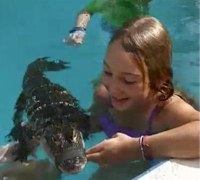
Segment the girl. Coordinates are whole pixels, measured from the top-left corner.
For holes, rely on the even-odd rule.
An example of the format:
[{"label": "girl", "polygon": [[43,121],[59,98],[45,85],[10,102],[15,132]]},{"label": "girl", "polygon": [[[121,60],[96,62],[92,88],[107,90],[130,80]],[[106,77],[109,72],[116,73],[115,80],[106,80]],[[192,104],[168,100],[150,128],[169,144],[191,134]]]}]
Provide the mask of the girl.
[{"label": "girl", "polygon": [[115,164],[129,161],[142,159],[149,160],[161,158],[196,158],[200,156],[199,151],[199,136],[200,132],[199,119],[199,112],[189,102],[186,98],[175,90],[173,86],[172,77],[171,61],[172,57],[172,49],[169,35],[164,26],[154,17],[141,17],[132,21],[116,32],[109,43],[103,66],[102,86],[97,91],[98,103],[104,106],[105,111],[110,108],[108,115],[99,118],[99,123],[107,135],[112,138],[103,141],[87,151],[87,156],[88,160],[93,161],[102,165],[109,164]]}]

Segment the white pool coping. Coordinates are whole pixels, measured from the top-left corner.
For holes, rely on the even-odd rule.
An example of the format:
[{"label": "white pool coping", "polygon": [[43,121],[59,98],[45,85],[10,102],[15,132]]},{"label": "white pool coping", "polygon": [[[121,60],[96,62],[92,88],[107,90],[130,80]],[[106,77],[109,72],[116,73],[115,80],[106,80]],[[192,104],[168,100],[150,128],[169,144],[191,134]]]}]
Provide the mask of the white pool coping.
[{"label": "white pool coping", "polygon": [[154,167],[151,168],[145,172],[138,176],[132,179],[133,180],[200,180],[200,159],[189,160],[171,159],[166,161],[165,161],[158,164]]}]

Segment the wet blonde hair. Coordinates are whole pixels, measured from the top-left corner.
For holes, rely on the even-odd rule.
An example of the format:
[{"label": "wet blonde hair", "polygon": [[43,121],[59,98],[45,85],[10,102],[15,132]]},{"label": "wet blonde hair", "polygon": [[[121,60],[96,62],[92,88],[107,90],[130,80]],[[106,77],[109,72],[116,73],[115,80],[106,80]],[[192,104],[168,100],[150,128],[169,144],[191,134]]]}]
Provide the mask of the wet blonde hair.
[{"label": "wet blonde hair", "polygon": [[146,65],[150,83],[149,86],[153,93],[155,94],[159,101],[165,101],[173,95],[174,90],[172,80],[173,76],[171,67],[172,51],[171,43],[169,35],[166,29],[156,18],[148,16],[143,17],[139,17],[136,19],[131,21],[126,24],[114,34],[109,43],[108,47],[115,41],[119,40],[123,48],[127,53],[131,53],[133,55],[133,59],[136,60],[140,69],[143,74],[143,78],[144,80],[146,75],[145,72],[145,67]]}]

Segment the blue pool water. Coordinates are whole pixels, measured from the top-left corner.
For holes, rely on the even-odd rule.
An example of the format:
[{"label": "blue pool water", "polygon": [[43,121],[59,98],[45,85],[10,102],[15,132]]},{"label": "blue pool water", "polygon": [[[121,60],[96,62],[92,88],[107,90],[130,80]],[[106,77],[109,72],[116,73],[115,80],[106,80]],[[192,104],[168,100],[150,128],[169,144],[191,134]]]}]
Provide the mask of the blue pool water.
[{"label": "blue pool water", "polygon": [[[21,90],[21,84],[24,73],[28,64],[35,59],[39,57],[48,56],[53,59],[62,59],[71,62],[71,69],[60,72],[46,74],[53,81],[59,83],[70,90],[80,101],[82,107],[87,109],[90,105],[92,101],[92,86],[91,82],[99,73],[101,69],[101,64],[109,37],[109,33],[104,31],[100,28],[101,20],[101,15],[95,15],[90,21],[84,45],[80,47],[70,47],[62,43],[62,40],[73,26],[75,21],[76,13],[86,5],[89,0],[0,0],[0,94],[0,144],[5,144],[6,142],[4,137],[9,131],[12,126],[12,119],[14,103]],[[174,50],[173,65],[175,81],[194,96],[199,101],[199,9],[200,5],[198,0],[188,1],[190,0],[152,0],[150,8],[150,13],[161,20],[167,27],[171,35],[174,45]],[[63,179],[90,179],[91,175],[97,170],[98,166],[89,162],[85,169],[80,174],[63,177]],[[90,147],[105,138],[104,133],[100,133],[93,136],[91,140],[86,143],[86,147]],[[120,174],[116,177],[120,179],[124,179]]]}]

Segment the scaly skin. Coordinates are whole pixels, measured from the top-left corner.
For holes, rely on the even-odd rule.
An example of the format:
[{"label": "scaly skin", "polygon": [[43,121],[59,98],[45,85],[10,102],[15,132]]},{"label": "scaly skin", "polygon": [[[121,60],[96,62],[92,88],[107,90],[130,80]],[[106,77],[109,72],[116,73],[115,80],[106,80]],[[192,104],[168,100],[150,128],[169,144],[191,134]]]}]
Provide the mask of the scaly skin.
[{"label": "scaly skin", "polygon": [[[39,58],[29,65],[25,74],[23,82],[23,89],[16,103],[14,116],[13,118],[14,126],[8,136],[12,140],[19,142],[19,147],[14,154],[16,156],[15,160],[25,161],[29,155],[33,153],[38,145],[42,144],[44,148],[52,159],[60,171],[68,173],[76,173],[82,170],[86,162],[85,151],[83,141],[88,137],[89,131],[89,116],[80,107],[77,99],[71,95],[71,93],[58,84],[52,83],[44,74],[45,71],[57,71],[63,69],[69,68],[68,63],[60,60],[58,61],[48,61],[46,57],[42,58]],[[26,117],[27,121],[23,123],[24,116]]]}]

